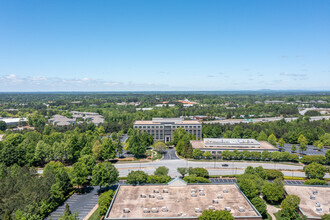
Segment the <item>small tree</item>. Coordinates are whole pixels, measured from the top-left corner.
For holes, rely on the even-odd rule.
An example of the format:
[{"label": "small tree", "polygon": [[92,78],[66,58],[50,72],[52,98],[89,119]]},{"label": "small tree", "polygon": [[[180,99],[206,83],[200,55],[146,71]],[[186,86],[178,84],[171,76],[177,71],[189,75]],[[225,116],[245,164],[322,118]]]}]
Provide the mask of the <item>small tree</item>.
[{"label": "small tree", "polygon": [[180,173],[183,179],[187,173],[188,175],[188,168],[180,167],[182,168],[177,168],[178,173]]},{"label": "small tree", "polygon": [[161,176],[166,175],[164,176],[168,175],[169,169],[167,167],[163,166],[159,167],[155,170],[154,175],[159,176]]},{"label": "small tree", "polygon": [[102,185],[103,186],[112,185],[118,181],[119,172],[118,171],[115,167],[114,165],[113,165],[109,162],[102,162],[104,163],[100,163],[95,166],[92,173],[92,184],[99,185],[101,190]]},{"label": "small tree", "polygon": [[62,216],[57,219],[60,220],[78,220],[79,218],[78,219],[78,214],[76,213],[72,214],[71,212],[68,204],[66,204],[64,212]]},{"label": "small tree", "polygon": [[71,181],[73,185],[77,185],[79,187],[86,183],[87,183],[88,179],[87,181],[88,175],[88,171],[87,167],[84,163],[80,162],[75,162],[77,163],[73,164],[72,169],[70,175],[71,173]]},{"label": "small tree", "polygon": [[259,134],[258,138],[256,139],[259,141],[267,141],[267,136],[265,132],[263,131],[262,130]]},{"label": "small tree", "polygon": [[298,139],[298,143],[300,144],[299,149],[301,152],[306,151],[307,149],[308,140],[307,140],[305,136],[301,134]]},{"label": "small tree", "polygon": [[205,151],[203,155],[205,158],[210,159],[212,156],[211,152],[207,151]]},{"label": "small tree", "polygon": [[99,215],[101,216],[105,215],[110,204],[113,198],[114,194],[115,193],[111,190],[110,190],[108,191],[107,191],[101,194],[98,200],[99,210]]},{"label": "small tree", "polygon": [[284,190],[283,185],[276,184],[270,183],[266,183],[263,188],[262,190],[263,198],[270,203],[273,204],[279,203],[283,198],[284,196]]},{"label": "small tree", "polygon": [[251,201],[252,203],[261,215],[265,218],[267,215],[267,206],[264,200],[259,197],[254,197]]},{"label": "small tree", "polygon": [[215,219],[220,220],[234,220],[234,218],[229,211],[215,210],[205,210],[201,213],[203,214],[197,218],[200,220],[211,220]]},{"label": "small tree", "polygon": [[154,145],[154,150],[159,153],[163,153],[165,152],[167,148],[166,144],[160,141],[157,141]]},{"label": "small tree", "polygon": [[319,141],[318,146],[317,144],[317,148],[320,152],[324,147],[324,146],[323,142]]},{"label": "small tree", "polygon": [[324,214],[321,218],[321,220],[330,220],[330,214]]},{"label": "small tree", "polygon": [[91,155],[84,155],[78,159],[78,162],[81,162],[85,164],[87,168],[89,175],[92,175],[92,172],[94,167],[96,163],[96,162],[95,158]]},{"label": "small tree", "polygon": [[287,216],[291,219],[295,219],[293,218],[295,217],[299,207],[300,199],[298,196],[294,195],[289,195],[281,202],[281,206],[283,214]]},{"label": "small tree", "polygon": [[148,174],[142,171],[132,171],[128,174],[127,179],[127,183],[135,185],[139,184],[143,184],[147,182],[148,176]]},{"label": "small tree", "polygon": [[296,145],[293,144],[291,147],[291,151],[294,152],[296,152],[297,148]]},{"label": "small tree", "polygon": [[326,168],[322,165],[318,163],[314,162],[304,167],[305,175],[310,179],[323,179],[323,178],[325,174]]},{"label": "small tree", "polygon": [[285,142],[283,138],[280,138],[280,139],[278,143],[281,151],[282,151],[285,144]]},{"label": "small tree", "polygon": [[277,140],[274,134],[271,134],[268,138],[268,142],[274,146],[276,147],[277,145],[276,140],[277,142]]},{"label": "small tree", "polygon": [[193,156],[194,158],[198,158],[198,159],[202,157],[203,153],[200,149],[197,148],[193,150]]}]

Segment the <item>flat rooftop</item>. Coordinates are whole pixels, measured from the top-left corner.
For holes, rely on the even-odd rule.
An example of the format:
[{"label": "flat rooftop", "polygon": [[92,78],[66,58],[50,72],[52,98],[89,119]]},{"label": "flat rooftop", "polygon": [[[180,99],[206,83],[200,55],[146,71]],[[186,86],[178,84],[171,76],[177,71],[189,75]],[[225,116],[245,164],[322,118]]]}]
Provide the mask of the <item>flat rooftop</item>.
[{"label": "flat rooftop", "polygon": [[[217,185],[207,184],[179,186],[170,186],[165,184],[163,185],[144,185],[138,186],[124,185],[120,186],[106,219],[123,219],[127,218],[142,219],[146,218],[159,219],[157,218],[164,219],[173,218],[177,219],[184,218],[198,218],[201,214],[200,212],[196,212],[196,208],[201,210],[201,211],[209,209],[209,206],[213,206],[217,210],[223,210],[227,207],[230,207],[232,215],[236,217],[250,216],[256,219],[261,218],[254,208],[237,187],[233,184]],[[156,208],[158,212],[152,212],[152,208]],[[196,197],[192,197],[193,191],[195,190]],[[123,212],[125,208],[129,209],[128,213]],[[200,190],[204,191],[204,195],[200,194]],[[167,212],[163,212],[163,208],[167,208]],[[149,198],[150,194],[154,196],[154,198]],[[141,195],[145,195],[146,197],[142,199]],[[159,195],[163,199],[158,199]],[[166,193],[162,190],[169,191]],[[213,203],[214,199],[217,203]],[[147,209],[151,212],[146,212]]]},{"label": "flat rooftop", "polygon": [[[330,214],[329,206],[330,198],[330,187],[324,187],[306,186],[302,186],[287,185],[286,184],[285,189],[289,195],[297,195],[301,200],[300,204],[299,206],[303,213],[308,217],[317,218],[321,219],[321,216],[325,214]],[[316,205],[317,201],[319,203],[322,210],[323,211],[319,212],[315,209],[317,209]],[[315,199],[311,199],[310,196],[315,196]],[[317,191],[316,195],[313,194],[313,191]]]},{"label": "flat rooftop", "polygon": [[266,141],[258,141],[260,145],[252,144],[253,145],[245,144],[239,144],[241,143],[226,145],[221,145],[215,146],[205,145],[204,141],[200,140],[193,140],[189,141],[191,142],[193,148],[198,148],[202,150],[246,150],[262,150],[277,151],[278,149],[273,146]]},{"label": "flat rooftop", "polygon": [[180,124],[196,124],[200,125],[202,123],[196,120],[184,120],[181,118],[154,118],[151,120],[139,120],[134,122],[135,125],[157,125],[169,123]]}]

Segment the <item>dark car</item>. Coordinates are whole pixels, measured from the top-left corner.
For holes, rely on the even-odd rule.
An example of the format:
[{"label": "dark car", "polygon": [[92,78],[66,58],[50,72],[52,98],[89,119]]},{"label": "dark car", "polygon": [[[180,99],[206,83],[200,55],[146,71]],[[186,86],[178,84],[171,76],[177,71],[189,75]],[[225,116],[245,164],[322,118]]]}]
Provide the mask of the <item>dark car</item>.
[{"label": "dark car", "polygon": [[230,165],[226,164],[222,164],[222,167],[228,167]]}]

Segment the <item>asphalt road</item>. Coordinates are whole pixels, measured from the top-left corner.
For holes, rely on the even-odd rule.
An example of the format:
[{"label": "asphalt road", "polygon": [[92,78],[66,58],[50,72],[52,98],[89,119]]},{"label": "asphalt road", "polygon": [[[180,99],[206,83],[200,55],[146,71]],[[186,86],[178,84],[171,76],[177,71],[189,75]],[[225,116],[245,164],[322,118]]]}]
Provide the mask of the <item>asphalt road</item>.
[{"label": "asphalt road", "polygon": [[168,149],[164,154],[164,158],[163,156],[162,160],[179,160],[181,159],[177,157],[175,152],[177,151],[174,149]]}]

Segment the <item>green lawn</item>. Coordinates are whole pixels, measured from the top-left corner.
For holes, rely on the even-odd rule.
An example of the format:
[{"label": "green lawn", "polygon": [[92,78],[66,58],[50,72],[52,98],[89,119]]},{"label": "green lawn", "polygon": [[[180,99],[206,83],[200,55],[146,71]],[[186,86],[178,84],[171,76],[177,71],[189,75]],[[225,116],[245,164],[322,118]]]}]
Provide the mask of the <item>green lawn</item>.
[{"label": "green lawn", "polygon": [[97,209],[92,215],[89,219],[90,220],[100,220],[101,217],[99,215],[99,209]]},{"label": "green lawn", "polygon": [[280,211],[275,213],[274,214],[275,218],[276,216],[276,220],[282,220],[282,217],[280,215]]}]

